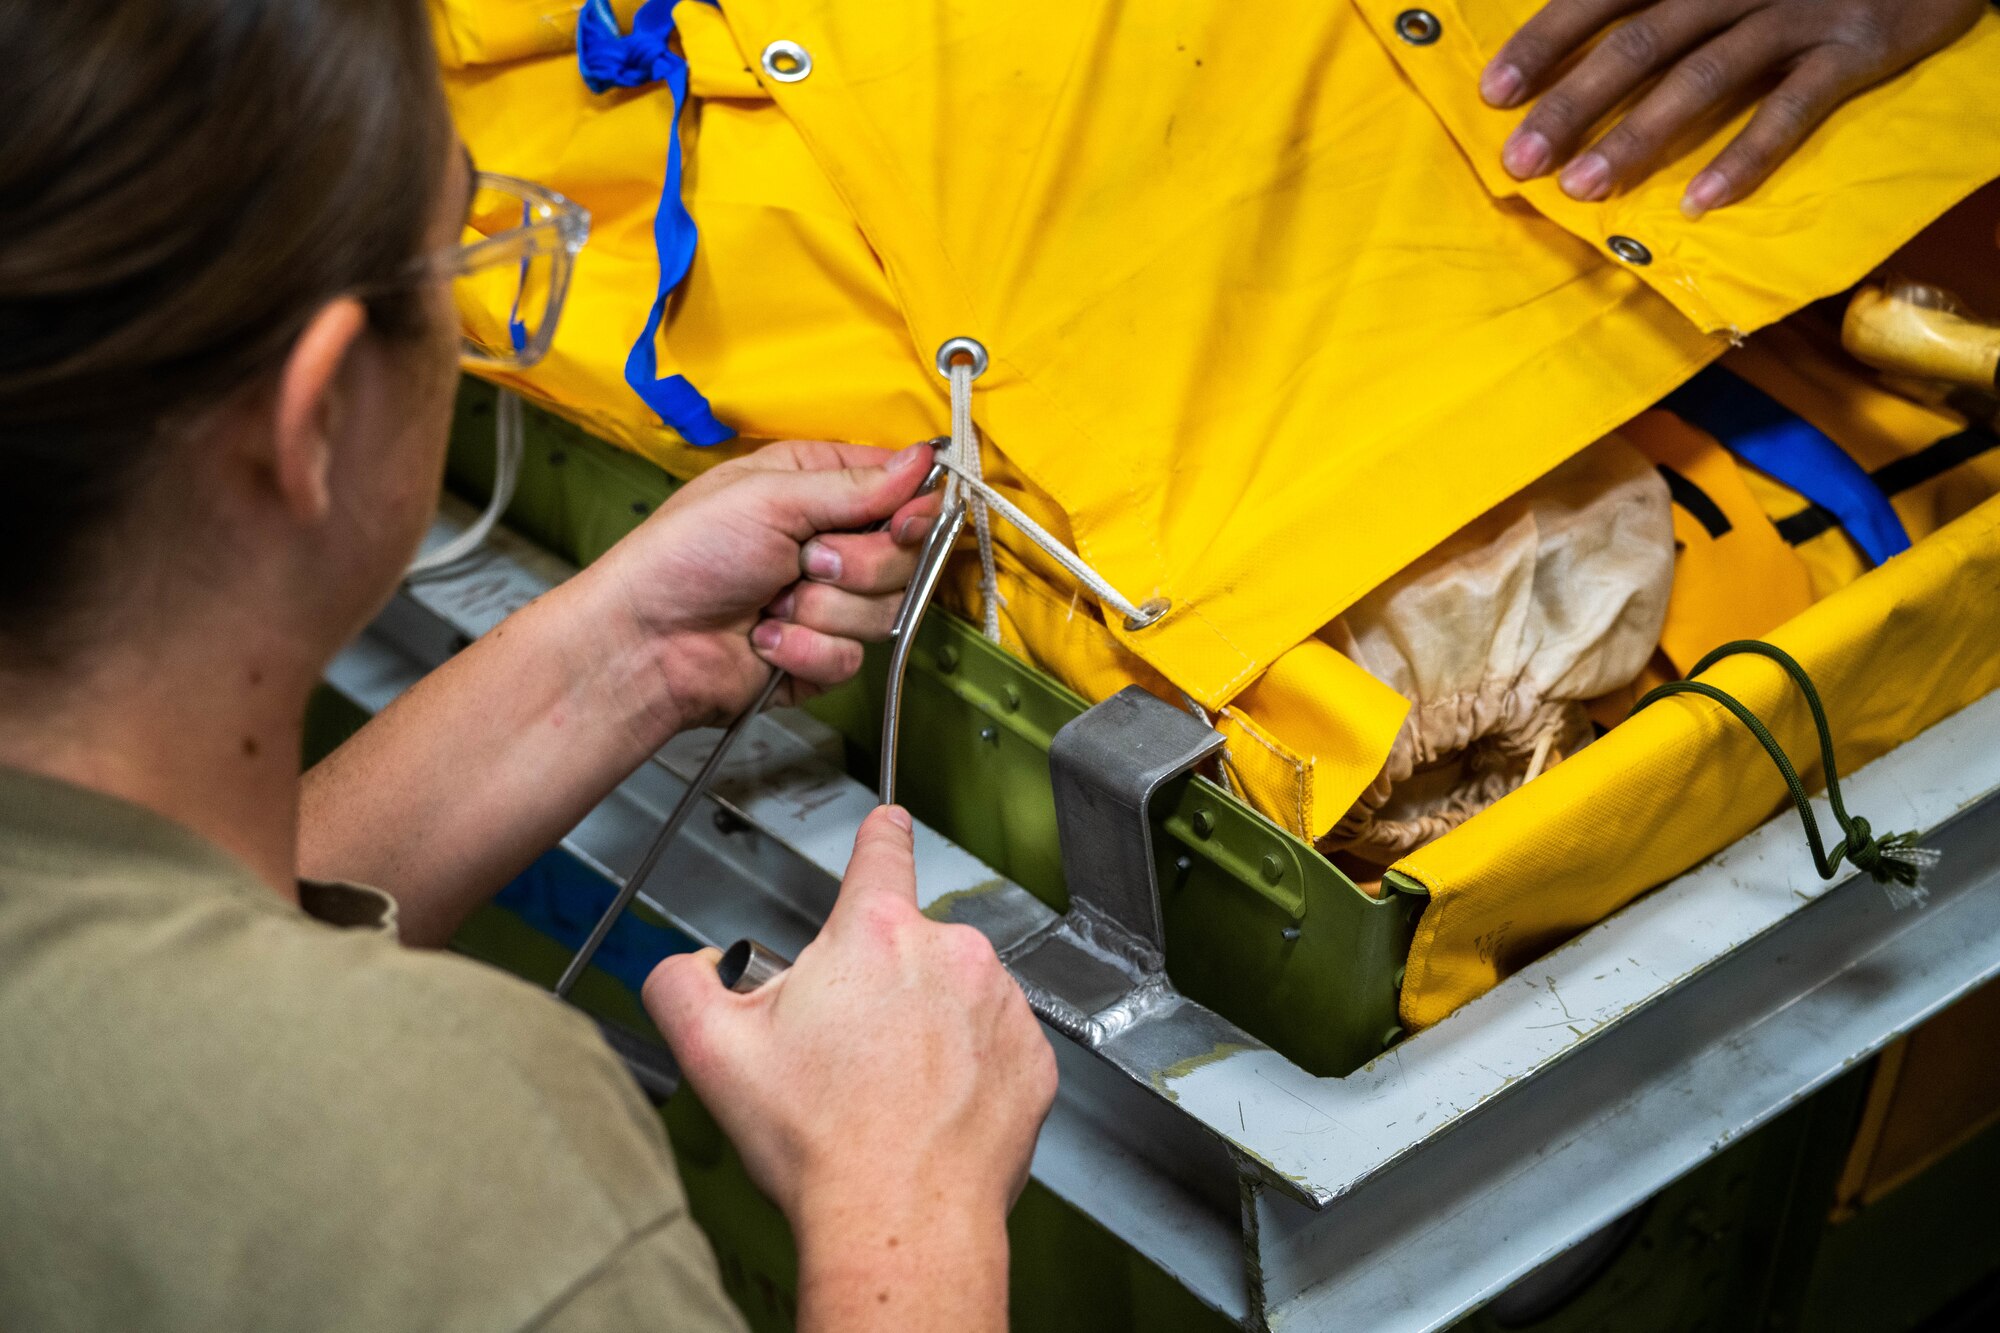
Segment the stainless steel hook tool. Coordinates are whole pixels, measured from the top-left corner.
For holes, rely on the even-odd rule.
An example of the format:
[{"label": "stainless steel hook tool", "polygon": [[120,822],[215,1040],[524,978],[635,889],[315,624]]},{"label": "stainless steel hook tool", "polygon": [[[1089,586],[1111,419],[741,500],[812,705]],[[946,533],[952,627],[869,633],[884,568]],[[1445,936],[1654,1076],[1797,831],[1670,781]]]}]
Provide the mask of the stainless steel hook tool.
[{"label": "stainless steel hook tool", "polygon": [[[891,633],[892,646],[884,708],[879,796],[882,804],[894,804],[897,746],[900,730],[902,696],[907,664],[916,633],[968,514],[963,495],[954,495],[946,504],[923,549]],[[737,940],[724,955],[718,969],[726,988],[743,994],[758,988],[789,967],[789,962],[751,938]],[[943,469],[934,470],[933,482]]]},{"label": "stainless steel hook tool", "polygon": [[[707,792],[739,737],[774,698],[787,673],[775,668],[750,705],[727,727],[697,774],[673,809],[636,867],[593,928],[556,983],[553,994],[565,999],[682,826]],[[907,659],[907,643],[942,572],[943,561],[964,522],[964,501],[955,498],[956,520],[942,514],[920,554],[918,567],[891,633],[896,641],[891,661],[890,699],[899,710],[901,667]],[[933,492],[947,474],[942,465],[934,465],[918,494]],[[885,715],[885,753],[893,755],[893,734]],[[940,545],[938,539],[948,526],[951,537]],[[869,531],[881,531],[887,522],[873,526]]]},{"label": "stainless steel hook tool", "polygon": [[878,792],[881,804],[895,803],[897,757],[907,665],[923,618],[934,595],[952,551],[966,523],[968,508],[962,491],[952,488],[938,519],[920,553],[919,561],[891,633],[891,652],[884,700]]}]

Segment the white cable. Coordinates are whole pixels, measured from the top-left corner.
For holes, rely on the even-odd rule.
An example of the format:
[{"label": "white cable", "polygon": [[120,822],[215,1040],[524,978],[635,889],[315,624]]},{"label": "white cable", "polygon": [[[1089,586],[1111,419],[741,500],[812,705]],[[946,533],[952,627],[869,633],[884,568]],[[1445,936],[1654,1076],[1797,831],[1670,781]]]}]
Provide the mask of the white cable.
[{"label": "white cable", "polygon": [[456,563],[470,555],[484,543],[509,505],[516,489],[525,451],[523,405],[519,396],[502,388],[497,394],[495,412],[495,469],[491,498],[485,510],[472,525],[456,536],[433,549],[419,554],[406,569],[406,578],[420,577]]}]

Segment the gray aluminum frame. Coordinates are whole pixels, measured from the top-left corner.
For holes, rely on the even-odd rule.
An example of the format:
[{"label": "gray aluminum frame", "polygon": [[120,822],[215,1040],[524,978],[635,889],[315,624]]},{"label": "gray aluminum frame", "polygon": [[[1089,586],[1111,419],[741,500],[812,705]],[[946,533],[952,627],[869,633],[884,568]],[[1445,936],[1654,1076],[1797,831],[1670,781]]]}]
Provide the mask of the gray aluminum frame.
[{"label": "gray aluminum frame", "polygon": [[[1421,1330],[1443,1327],[2000,971],[2000,695],[1967,709],[1845,780],[1850,802],[1881,826],[1929,828],[1945,854],[1926,907],[1895,913],[1872,882],[1819,882],[1789,812],[1346,1078],[1315,1078],[1207,1010],[1182,1000],[1147,1027],[1091,1049],[1053,1031],[1063,1087],[1034,1159],[1035,1178],[1159,1265],[1207,1303],[1247,1327]],[[758,721],[712,793],[723,820],[695,819],[639,895],[695,938],[723,944],[746,934],[795,956],[829,908],[856,824],[876,798],[838,766],[838,739],[807,715],[781,709]],[[365,708],[378,709],[457,648],[573,571],[515,536],[500,531],[482,553],[408,588],[329,670],[329,683]],[[713,740],[713,731],[678,738],[581,821],[563,846],[620,884]],[[987,929],[1001,951],[1048,923],[1049,909],[934,832],[919,830],[919,880],[924,900]],[[448,503],[439,531],[462,529],[471,511]]]}]

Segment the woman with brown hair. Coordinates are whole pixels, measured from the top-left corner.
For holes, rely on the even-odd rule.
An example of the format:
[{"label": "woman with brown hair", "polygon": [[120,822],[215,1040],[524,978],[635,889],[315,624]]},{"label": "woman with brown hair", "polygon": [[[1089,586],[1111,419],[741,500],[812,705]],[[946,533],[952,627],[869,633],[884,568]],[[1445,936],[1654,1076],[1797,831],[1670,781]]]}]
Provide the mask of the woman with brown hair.
[{"label": "woman with brown hair", "polygon": [[[28,1329],[716,1328],[737,1325],[683,1204],[657,1120],[586,1022],[525,985],[437,951],[459,921],[674,732],[739,711],[771,664],[814,686],[842,680],[886,627],[930,512],[917,494],[927,451],[775,445],[691,483],[619,548],[458,656],[303,780],[297,774],[304,701],[330,656],[381,606],[422,533],[439,478],[458,344],[449,285],[560,251],[561,225],[499,258],[458,245],[470,196],[519,184],[475,179],[446,119],[420,0],[0,0],[0,634],[0,1327]],[[686,1071],[795,1228],[805,1327],[997,1328],[1005,1321],[1005,1218],[1055,1082],[1048,1044],[984,940],[916,913],[907,816],[887,809],[865,824],[833,919],[788,975],[750,998],[722,991],[708,956],[671,960],[646,989]],[[514,353],[545,339],[551,324],[511,330]]]}]

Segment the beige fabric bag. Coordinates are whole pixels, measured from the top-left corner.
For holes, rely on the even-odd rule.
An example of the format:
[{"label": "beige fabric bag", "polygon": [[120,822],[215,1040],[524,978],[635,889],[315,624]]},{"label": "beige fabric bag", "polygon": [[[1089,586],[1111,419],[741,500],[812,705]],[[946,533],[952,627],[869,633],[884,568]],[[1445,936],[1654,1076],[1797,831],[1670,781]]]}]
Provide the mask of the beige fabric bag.
[{"label": "beige fabric bag", "polygon": [[1410,700],[1413,706],[1379,777],[1320,844],[1385,864],[1435,839],[1521,784],[1536,760],[1575,753],[1592,735],[1583,702],[1627,685],[1641,672],[1659,641],[1672,580],[1674,551],[1669,495],[1664,481],[1644,455],[1614,433],[1459,531],[1356,604],[1321,634],[1329,643]]}]

